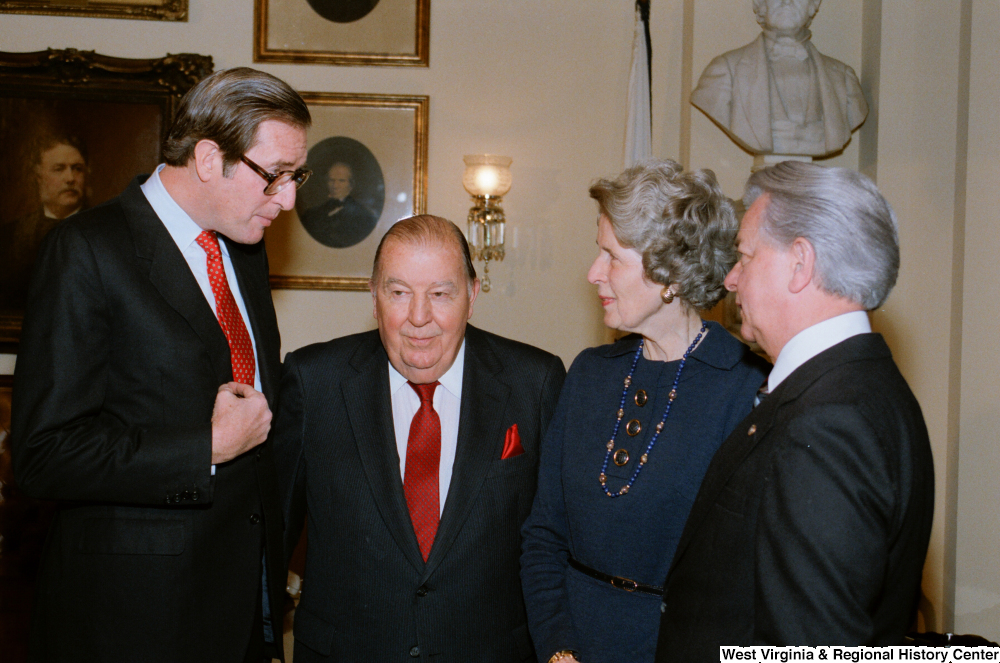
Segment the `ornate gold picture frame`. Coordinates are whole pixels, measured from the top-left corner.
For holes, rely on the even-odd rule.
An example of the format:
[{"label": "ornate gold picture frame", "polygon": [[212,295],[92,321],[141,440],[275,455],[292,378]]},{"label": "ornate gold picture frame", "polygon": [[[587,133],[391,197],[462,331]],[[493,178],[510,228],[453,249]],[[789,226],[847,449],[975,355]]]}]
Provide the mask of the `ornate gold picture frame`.
[{"label": "ornate gold picture frame", "polygon": [[430,0],[255,0],[255,16],[254,62],[288,62],[360,66],[364,65],[429,67],[429,32]]},{"label": "ornate gold picture frame", "polygon": [[366,291],[376,247],[385,231],[400,219],[425,212],[427,181],[427,137],[429,97],[419,96],[302,92],[314,120],[309,132],[307,165],[314,173],[298,192],[295,209],[282,213],[265,233],[273,288]]},{"label": "ornate gold picture frame", "polygon": [[[52,187],[56,179],[46,177],[42,166],[49,154],[69,154],[65,165],[80,171],[74,194],[77,209],[96,205],[118,195],[137,174],[151,172],[159,162],[161,144],[179,100],[186,91],[213,70],[212,57],[183,53],[156,59],[130,59],[110,57],[87,51],[51,49],[32,53],[0,53],[0,139],[6,159],[0,160],[0,180],[6,183],[9,194],[0,210],[0,349],[14,349],[19,340],[29,277],[42,238],[58,220],[48,213],[47,195],[62,199],[64,190]],[[54,167],[62,165],[62,157],[52,162]]]},{"label": "ornate gold picture frame", "polygon": [[100,18],[134,19],[180,21],[188,21],[188,0],[0,0],[0,13],[55,15],[64,16],[82,16]]}]

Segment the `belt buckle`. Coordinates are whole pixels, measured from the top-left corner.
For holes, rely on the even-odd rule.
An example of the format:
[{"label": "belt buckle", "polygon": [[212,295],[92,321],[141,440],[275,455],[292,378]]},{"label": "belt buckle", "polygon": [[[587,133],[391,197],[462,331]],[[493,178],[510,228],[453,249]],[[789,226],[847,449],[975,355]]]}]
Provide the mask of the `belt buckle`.
[{"label": "belt buckle", "polygon": [[621,577],[613,576],[610,583],[615,587],[629,592],[633,592],[638,588],[638,583],[630,579]]}]

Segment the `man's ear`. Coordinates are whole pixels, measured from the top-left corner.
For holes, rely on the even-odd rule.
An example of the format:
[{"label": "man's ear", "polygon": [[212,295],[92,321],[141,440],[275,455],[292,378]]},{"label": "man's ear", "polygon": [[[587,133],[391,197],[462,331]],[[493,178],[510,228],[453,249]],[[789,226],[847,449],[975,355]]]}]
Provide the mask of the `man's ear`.
[{"label": "man's ear", "polygon": [[816,256],[814,246],[806,239],[798,236],[789,248],[789,254],[791,258],[793,271],[789,286],[789,291],[796,294],[800,292],[813,281],[816,263]]},{"label": "man's ear", "polygon": [[470,296],[469,303],[469,309],[467,319],[471,319],[473,312],[473,307],[476,299],[480,291],[481,287],[481,283],[478,277],[473,280]]},{"label": "man's ear", "polygon": [[215,177],[221,176],[223,163],[221,152],[218,145],[213,141],[206,139],[202,139],[195,145],[193,159],[195,168],[197,175],[202,182],[206,182]]}]

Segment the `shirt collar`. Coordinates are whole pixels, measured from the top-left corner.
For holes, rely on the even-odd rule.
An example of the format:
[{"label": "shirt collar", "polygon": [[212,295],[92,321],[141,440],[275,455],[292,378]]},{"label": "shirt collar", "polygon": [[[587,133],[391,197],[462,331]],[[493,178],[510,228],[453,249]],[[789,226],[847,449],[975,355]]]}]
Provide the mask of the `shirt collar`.
[{"label": "shirt collar", "polygon": [[772,392],[780,383],[799,367],[815,356],[852,336],[871,332],[870,322],[866,311],[854,311],[825,320],[803,330],[790,339],[780,351],[768,378],[768,391]]},{"label": "shirt collar", "polygon": [[[707,321],[708,332],[704,339],[689,357],[712,367],[727,370],[732,369],[743,357],[745,346],[728,332],[724,327],[713,321]],[[605,357],[615,357],[634,353],[641,337],[637,334],[629,334],[613,344],[603,346],[597,350]]]},{"label": "shirt collar", "polygon": [[[183,249],[195,243],[198,236],[203,230],[177,203],[170,195],[164,186],[159,175],[166,164],[160,164],[155,171],[140,187],[151,206],[177,245]],[[221,254],[228,256],[228,249],[224,241],[219,241]]]},{"label": "shirt collar", "polygon": [[[465,340],[463,339],[462,344],[451,367],[438,380],[442,387],[457,398],[461,398],[464,369]],[[407,379],[402,375],[388,362],[390,386],[390,393],[394,394],[407,384]]]},{"label": "shirt collar", "polygon": [[[58,217],[46,207],[43,204],[43,215],[47,218],[58,220],[62,220]],[[82,208],[82,205],[71,212],[67,215],[61,218],[63,219],[73,215],[79,212]]]}]

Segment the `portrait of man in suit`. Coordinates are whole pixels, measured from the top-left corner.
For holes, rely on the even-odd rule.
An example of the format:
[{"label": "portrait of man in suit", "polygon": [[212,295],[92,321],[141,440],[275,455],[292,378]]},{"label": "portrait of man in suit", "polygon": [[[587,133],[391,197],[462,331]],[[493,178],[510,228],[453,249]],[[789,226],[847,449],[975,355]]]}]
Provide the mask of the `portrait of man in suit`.
[{"label": "portrait of man in suit", "polygon": [[271,445],[266,442],[280,373],[278,328],[270,294],[263,232],[281,211],[293,208],[297,187],[306,177],[306,130],[311,121],[305,102],[287,84],[261,71],[239,68],[214,73],[192,88],[182,100],[163,146],[163,163],[149,176],[137,176],[119,197],[65,220],[43,241],[29,293],[14,380],[11,440],[15,481],[28,496],[60,501],[42,559],[32,620],[31,661],[262,661],[281,656],[279,628],[285,582],[280,505]]},{"label": "portrait of man in suit", "polygon": [[48,134],[35,147],[31,169],[38,193],[38,200],[34,209],[25,216],[0,226],[0,297],[0,309],[23,309],[30,275],[42,240],[61,220],[78,212],[86,205],[88,166],[86,146],[79,137],[66,134]]},{"label": "portrait of man in suit", "polygon": [[759,345],[775,362],[757,406],[726,440],[712,460],[686,524],[665,583],[657,660],[682,663],[718,661],[720,645],[900,645],[915,615],[933,513],[933,460],[921,410],[881,335],[872,332],[867,312],[881,306],[895,283],[900,264],[896,215],[871,181],[855,171],[789,161],[756,172],[747,183],[744,201],[748,208],[736,239],[740,258],[725,280],[742,312],[741,335]]},{"label": "portrait of man in suit", "polygon": [[423,214],[396,223],[383,237],[376,252],[370,284],[378,329],[299,349],[286,357],[274,434],[286,519],[286,545],[290,553],[308,516],[306,560],[301,599],[295,613],[295,662],[338,661],[478,660],[509,663],[534,660],[519,577],[520,528],[530,510],[535,491],[539,444],[554,410],[565,373],[561,359],[539,349],[467,325],[480,289],[465,237],[453,222]]},{"label": "portrait of man in suit", "polygon": [[812,43],[808,27],[819,9],[821,0],[753,0],[753,11],[763,31],[753,42],[714,58],[704,70],[690,102],[704,112],[738,144],[753,154],[774,154],[821,156],[839,152],[849,142],[852,132],[865,120],[868,110],[857,76],[849,65],[820,53]]},{"label": "portrait of man in suit", "polygon": [[370,209],[351,196],[355,183],[352,167],[347,162],[337,161],[332,164],[327,172],[328,197],[326,201],[307,210],[303,214],[301,220],[304,226],[311,236],[327,246],[335,248],[345,248],[359,243],[371,234],[378,221],[378,216]]}]

